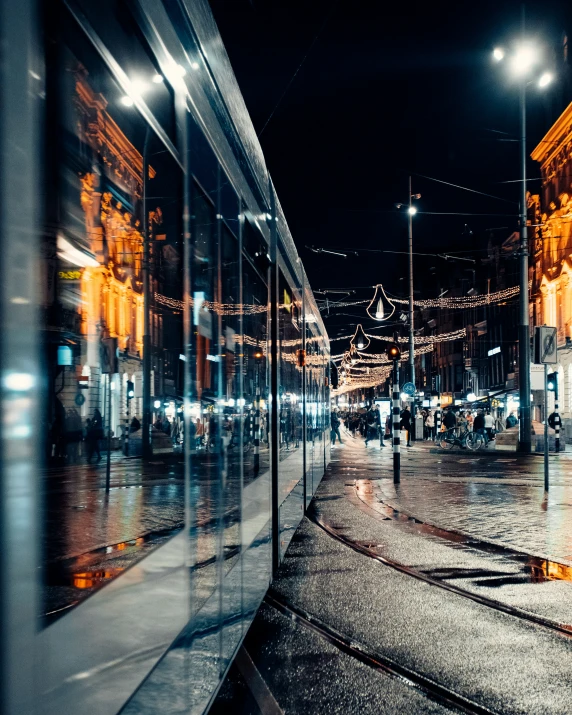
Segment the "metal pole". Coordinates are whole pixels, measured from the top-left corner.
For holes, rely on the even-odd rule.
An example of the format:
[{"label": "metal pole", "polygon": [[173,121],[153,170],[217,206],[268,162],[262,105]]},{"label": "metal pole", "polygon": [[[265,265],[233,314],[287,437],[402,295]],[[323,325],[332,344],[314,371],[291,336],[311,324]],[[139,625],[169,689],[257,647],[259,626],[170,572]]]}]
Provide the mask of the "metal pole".
[{"label": "metal pole", "polygon": [[112,374],[108,373],[107,398],[107,412],[108,434],[107,456],[106,471],[106,492],[110,492],[110,466],[111,444],[111,392],[112,392],[111,388]]},{"label": "metal pole", "polygon": [[253,457],[254,461],[253,470],[254,474],[258,475],[260,467],[260,457],[259,453],[260,443],[260,360],[257,356],[256,373],[256,382],[254,412],[254,429],[253,452]]},{"label": "metal pole", "polygon": [[409,262],[409,354],[409,381],[415,385],[414,345],[414,300],[413,277],[413,246],[412,223],[412,181],[410,175],[409,180],[409,200],[408,223],[408,240]]},{"label": "metal pole", "polygon": [[144,306],[143,353],[142,367],[143,371],[143,403],[142,426],[142,458],[147,459],[152,456],[151,431],[151,355],[150,314],[151,309],[150,296],[150,252],[147,201],[148,158],[149,129],[147,126],[145,135],[143,155],[142,200],[143,224],[142,228],[143,242],[143,256],[142,271]]},{"label": "metal pole", "polygon": [[556,377],[555,392],[555,406],[554,410],[555,416],[555,451],[558,453],[560,450],[560,434],[561,420],[559,414],[559,390],[558,377]]},{"label": "metal pole", "polygon": [[393,421],[393,480],[396,485],[400,482],[400,398],[399,375],[399,361],[394,359],[393,370],[392,405]]},{"label": "metal pole", "polygon": [[548,426],[548,366],[546,363],[544,366],[544,485],[545,491],[549,491],[549,449]]},{"label": "metal pole", "polygon": [[[531,412],[530,389],[530,341],[529,328],[528,243],[526,188],[526,82],[523,78],[520,90],[521,144],[521,167],[522,175],[520,205],[520,219],[521,239],[519,259],[520,263],[519,352],[519,382],[520,404],[520,431],[519,452],[526,453],[531,453]],[[522,14],[523,39],[524,37],[524,5]]]}]

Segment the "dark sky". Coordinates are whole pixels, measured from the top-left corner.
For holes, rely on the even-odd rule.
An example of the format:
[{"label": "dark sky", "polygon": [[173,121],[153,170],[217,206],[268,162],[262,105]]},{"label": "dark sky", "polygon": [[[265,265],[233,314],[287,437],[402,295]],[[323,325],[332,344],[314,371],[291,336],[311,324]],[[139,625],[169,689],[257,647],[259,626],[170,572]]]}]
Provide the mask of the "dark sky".
[{"label": "dark sky", "polygon": [[[519,37],[520,2],[397,3],[358,0],[211,0],[211,5],[262,147],[295,241],[314,289],[368,286],[381,282],[399,296],[407,292],[405,256],[367,252],[363,249],[407,250],[406,217],[395,210],[394,203],[407,201],[409,172],[413,174],[413,191],[423,194],[414,224],[415,251],[466,251],[478,258],[486,247],[490,228],[499,228],[497,235],[507,237],[516,226],[518,184],[498,183],[520,178],[518,144],[518,92],[505,67],[491,62],[492,47]],[[570,85],[562,68],[562,35],[572,27],[570,2],[547,2],[526,6],[528,34],[543,43],[543,68],[558,70],[558,80],[544,95],[534,86],[529,87],[528,146],[531,151],[564,106],[572,100]],[[426,298],[436,294],[438,277],[450,268],[441,258],[415,257],[416,282]],[[310,252],[305,245],[358,250],[358,257],[339,258]],[[454,189],[420,177],[420,173],[507,199],[501,201]],[[356,319],[341,315],[326,322],[330,331]],[[283,98],[279,101],[305,55],[305,60]],[[441,215],[420,212],[450,212],[482,215]],[[530,163],[530,177],[538,177],[537,167]],[[430,267],[437,268],[437,279],[430,278]],[[366,297],[371,291],[360,290],[357,297]],[[540,185],[538,181],[530,183],[532,191]]]}]

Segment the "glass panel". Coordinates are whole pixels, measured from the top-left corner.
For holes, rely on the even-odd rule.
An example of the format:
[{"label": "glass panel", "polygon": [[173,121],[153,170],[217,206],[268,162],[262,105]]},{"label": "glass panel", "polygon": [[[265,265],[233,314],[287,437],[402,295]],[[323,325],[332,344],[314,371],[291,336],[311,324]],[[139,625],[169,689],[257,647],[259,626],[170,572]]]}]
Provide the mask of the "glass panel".
[{"label": "glass panel", "polygon": [[[43,243],[43,345],[46,381],[44,423],[46,468],[44,472],[45,511],[43,616],[51,623],[170,537],[183,523],[183,470],[180,457],[182,428],[182,290],[181,175],[176,164],[151,133],[134,107],[122,103],[122,92],[69,16],[56,14],[48,57],[47,110],[49,139],[47,143],[46,226]],[[151,315],[151,393],[163,422],[153,432],[153,445],[162,465],[126,459],[141,454],[141,427],[143,407],[143,340],[145,307]],[[150,299],[147,307],[144,294],[144,225],[148,222]],[[144,181],[148,199],[144,205]]]},{"label": "glass panel", "polygon": [[302,347],[302,338],[300,320],[300,302],[280,270],[279,275],[279,358],[279,457],[280,461],[279,474],[279,503],[282,502],[303,476],[302,428],[302,368],[299,364],[299,351]]},{"label": "glass panel", "polygon": [[140,95],[172,141],[175,141],[175,129],[173,99],[173,91],[166,78],[162,76],[154,58],[126,0],[78,0],[87,20],[121,66],[132,84],[132,96]]}]

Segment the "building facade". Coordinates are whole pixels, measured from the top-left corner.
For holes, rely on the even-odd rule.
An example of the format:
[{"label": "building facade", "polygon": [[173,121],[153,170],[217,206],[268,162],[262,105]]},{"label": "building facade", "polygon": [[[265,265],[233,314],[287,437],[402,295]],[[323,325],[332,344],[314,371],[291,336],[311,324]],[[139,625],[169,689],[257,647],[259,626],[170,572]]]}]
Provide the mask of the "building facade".
[{"label": "building facade", "polygon": [[[558,373],[559,395],[559,407],[568,442],[572,437],[572,198],[572,104],[570,104],[553,125],[532,153],[532,157],[540,166],[542,181],[541,193],[529,197],[529,209],[534,227],[534,236],[531,247],[531,272],[532,286],[530,310],[532,326],[544,324],[557,327],[558,345],[558,362],[553,371]],[[532,385],[535,404],[542,404],[542,386],[539,381]],[[548,411],[553,409],[552,395],[549,400]],[[536,419],[540,419],[543,415],[537,410]]]}]

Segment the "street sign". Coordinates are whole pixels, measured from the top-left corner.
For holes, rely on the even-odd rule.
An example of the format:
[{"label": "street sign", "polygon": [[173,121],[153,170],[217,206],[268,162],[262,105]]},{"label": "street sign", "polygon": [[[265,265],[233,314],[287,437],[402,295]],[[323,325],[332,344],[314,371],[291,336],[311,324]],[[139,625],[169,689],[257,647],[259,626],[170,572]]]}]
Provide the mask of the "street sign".
[{"label": "street sign", "polygon": [[535,358],[534,362],[538,364],[557,364],[557,328],[549,326],[538,326],[535,331]]},{"label": "street sign", "polygon": [[414,395],[416,391],[415,385],[411,382],[406,382],[402,387],[402,392],[410,396]]}]

